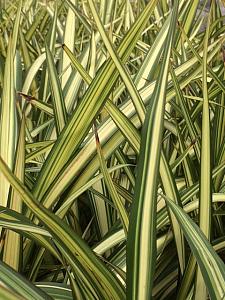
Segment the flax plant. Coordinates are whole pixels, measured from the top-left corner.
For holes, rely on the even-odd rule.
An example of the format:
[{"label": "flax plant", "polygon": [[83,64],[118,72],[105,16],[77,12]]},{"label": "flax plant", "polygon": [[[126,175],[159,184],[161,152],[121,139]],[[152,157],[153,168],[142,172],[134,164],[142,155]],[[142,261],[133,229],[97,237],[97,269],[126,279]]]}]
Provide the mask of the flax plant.
[{"label": "flax plant", "polygon": [[0,237],[0,299],[120,300],[179,299],[225,299],[225,219],[225,129],[225,103],[224,72],[225,50],[224,1],[143,0],[59,0],[55,1],[33,0],[0,1]]}]

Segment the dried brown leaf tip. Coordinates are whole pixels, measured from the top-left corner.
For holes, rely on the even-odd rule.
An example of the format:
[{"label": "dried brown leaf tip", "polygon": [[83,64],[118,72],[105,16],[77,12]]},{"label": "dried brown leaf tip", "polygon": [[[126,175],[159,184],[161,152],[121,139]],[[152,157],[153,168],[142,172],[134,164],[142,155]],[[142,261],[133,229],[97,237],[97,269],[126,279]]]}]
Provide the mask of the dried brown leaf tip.
[{"label": "dried brown leaf tip", "polygon": [[95,135],[96,144],[97,146],[100,145],[99,136],[98,135],[97,126],[95,122],[94,121],[93,127]]},{"label": "dried brown leaf tip", "polygon": [[18,95],[22,97],[26,100],[29,101],[34,100],[36,99],[32,96],[25,94],[21,92],[17,92]]}]

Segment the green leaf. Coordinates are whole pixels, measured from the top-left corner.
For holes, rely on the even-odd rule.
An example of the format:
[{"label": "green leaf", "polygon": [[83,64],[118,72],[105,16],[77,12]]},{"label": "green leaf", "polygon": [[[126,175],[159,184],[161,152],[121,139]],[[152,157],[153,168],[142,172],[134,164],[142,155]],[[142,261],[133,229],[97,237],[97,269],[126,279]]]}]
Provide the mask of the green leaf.
[{"label": "green leaf", "polygon": [[[174,199],[175,203],[182,207],[182,205],[179,193],[171,170],[164,153],[163,149],[161,150],[160,169],[159,168],[163,189],[165,193],[169,198]],[[172,214],[171,216],[170,214],[171,221],[173,228],[174,237],[176,244],[177,248],[177,252],[179,260],[180,269],[182,274],[184,273],[185,265],[185,249],[184,238],[179,225],[177,221]]]},{"label": "green leaf", "polygon": [[73,300],[71,289],[67,285],[59,283],[43,283],[39,282],[35,284],[35,285],[41,289],[46,293],[52,297],[53,299],[68,300]]},{"label": "green leaf", "polygon": [[[3,260],[4,262],[13,268],[18,271],[20,265],[21,257],[21,239],[19,235],[11,231],[7,231],[6,233],[4,249]],[[14,174],[24,183],[24,178],[25,156],[25,118],[23,117],[21,121],[21,125],[20,130],[17,146],[15,157]],[[10,200],[10,208],[15,211],[20,212],[22,211],[22,201],[20,197],[12,190]]]},{"label": "green leaf", "polygon": [[22,0],[20,0],[19,3],[18,7],[17,8],[17,12],[16,17],[14,21],[14,24],[12,36],[12,53],[14,59],[14,57],[16,52],[16,48],[17,44],[18,34],[20,23],[21,14],[22,6]]},{"label": "green leaf", "polygon": [[[211,215],[212,195],[211,172],[211,149],[210,126],[210,113],[208,96],[207,77],[207,55],[209,34],[210,22],[211,9],[210,9],[204,42],[203,55],[203,70],[202,74],[203,92],[202,122],[201,150],[201,160],[200,195],[199,223],[200,228],[207,238],[210,240],[211,232]],[[197,266],[196,281],[196,286],[195,297],[196,299],[203,298],[203,299],[207,297],[207,293],[206,286],[203,280],[203,275]]]},{"label": "green leaf", "polygon": [[64,127],[67,121],[67,118],[65,104],[64,102],[62,90],[58,75],[54,64],[54,60],[49,48],[47,44],[45,45],[46,53],[46,58],[47,62],[50,81],[52,99],[53,101],[54,112],[54,116],[55,120],[57,133],[60,134]]},{"label": "green leaf", "polygon": [[[23,277],[8,266],[2,262],[0,260],[0,280],[4,282],[5,285],[20,295],[21,295],[21,299],[27,299],[48,300],[52,300],[52,297],[51,297],[45,293],[40,289],[36,287],[30,282]],[[6,298],[1,298],[4,299]]]},{"label": "green leaf", "polygon": [[[76,27],[76,18],[74,13],[72,9],[69,7],[67,14],[64,33],[64,40],[63,38],[64,43],[70,48],[73,53],[75,47]],[[67,70],[63,73],[62,78],[62,88],[64,88],[68,80],[71,73],[70,61],[66,54],[63,51],[62,56],[62,62],[61,60],[62,67],[62,71]],[[76,1],[77,0],[72,0],[71,3],[75,5]]]},{"label": "green leaf", "polygon": [[118,211],[126,236],[127,235],[129,223],[128,219],[128,215],[125,208],[123,203],[122,200],[118,194],[111,178],[107,169],[106,162],[105,162],[100,143],[99,138],[97,132],[97,128],[95,127],[96,147],[97,147],[98,157],[99,157],[101,170],[103,174],[106,184],[107,187],[109,191],[113,202]]},{"label": "green leaf", "polygon": [[127,257],[127,299],[149,299],[151,296],[156,259],[156,217],[157,195],[158,176],[163,124],[163,119],[166,96],[167,81],[169,64],[171,50],[174,32],[175,32],[178,6],[178,4],[176,0],[172,13],[171,21],[164,50],[164,57],[159,76],[151,102],[150,108],[148,110],[142,132],[141,152],[140,152],[135,194],[130,219],[130,225],[128,234]]},{"label": "green leaf", "polygon": [[25,298],[19,297],[21,296],[11,291],[4,287],[1,287],[0,291],[0,295],[1,299],[8,300],[21,300]]},{"label": "green leaf", "polygon": [[184,233],[186,238],[197,261],[199,266],[206,285],[211,298],[212,299],[222,299],[225,294],[225,270],[224,263],[216,253],[212,246],[209,242],[206,237],[200,229],[183,210],[179,207],[172,201],[166,198],[166,202],[176,217]]},{"label": "green leaf", "polygon": [[[4,78],[2,96],[1,102],[0,123],[0,155],[11,169],[13,168],[15,148],[16,144],[17,136],[17,124],[16,120],[15,99],[14,74],[13,57],[12,41],[10,38],[8,47],[6,60],[4,74]],[[0,201],[1,205],[6,206],[8,201],[9,184],[4,177],[2,173],[0,173],[0,180],[1,184],[0,195]]]}]

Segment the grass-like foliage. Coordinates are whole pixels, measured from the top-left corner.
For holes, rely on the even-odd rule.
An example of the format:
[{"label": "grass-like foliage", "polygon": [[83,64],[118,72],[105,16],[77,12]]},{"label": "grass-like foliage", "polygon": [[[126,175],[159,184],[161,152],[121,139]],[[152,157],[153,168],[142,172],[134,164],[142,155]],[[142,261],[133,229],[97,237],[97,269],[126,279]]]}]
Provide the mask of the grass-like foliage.
[{"label": "grass-like foliage", "polygon": [[0,255],[0,299],[51,300],[89,300],[210,299],[225,299],[225,203],[225,49],[224,1],[145,0],[6,0],[0,2]]}]

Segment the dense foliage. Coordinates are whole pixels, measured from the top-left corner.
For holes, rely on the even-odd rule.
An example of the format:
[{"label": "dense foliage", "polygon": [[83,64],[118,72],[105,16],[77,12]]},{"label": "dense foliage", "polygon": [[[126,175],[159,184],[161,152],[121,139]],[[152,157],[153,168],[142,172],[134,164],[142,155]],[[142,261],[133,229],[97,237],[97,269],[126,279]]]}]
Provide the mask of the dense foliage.
[{"label": "dense foliage", "polygon": [[223,1],[168,0],[60,0],[56,1],[38,0],[9,0],[0,2],[0,226],[1,233],[0,299],[82,299],[128,299],[139,300],[162,299],[225,299],[225,269],[224,265],[225,233],[225,145],[225,88],[224,81],[225,41],[224,10]]}]

